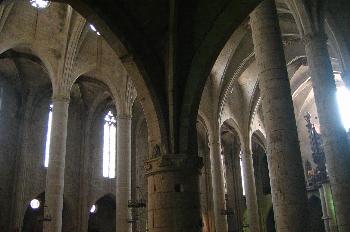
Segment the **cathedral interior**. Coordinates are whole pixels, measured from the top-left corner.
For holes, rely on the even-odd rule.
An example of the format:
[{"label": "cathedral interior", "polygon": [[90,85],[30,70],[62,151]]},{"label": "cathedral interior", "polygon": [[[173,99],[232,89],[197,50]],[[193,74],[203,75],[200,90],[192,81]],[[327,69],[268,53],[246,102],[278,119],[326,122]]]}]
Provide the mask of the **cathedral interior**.
[{"label": "cathedral interior", "polygon": [[350,2],[346,0],[72,0],[0,0],[0,232],[277,232],[350,232],[350,41]]}]

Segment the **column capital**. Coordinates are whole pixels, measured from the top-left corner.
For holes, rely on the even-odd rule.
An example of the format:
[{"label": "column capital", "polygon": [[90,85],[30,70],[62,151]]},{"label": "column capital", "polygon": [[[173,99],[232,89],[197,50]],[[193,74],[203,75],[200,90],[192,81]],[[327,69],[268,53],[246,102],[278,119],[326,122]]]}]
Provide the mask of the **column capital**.
[{"label": "column capital", "polygon": [[158,157],[152,158],[145,161],[145,166],[146,176],[149,176],[157,173],[182,171],[187,172],[190,174],[199,174],[199,172],[203,165],[203,161],[201,157],[195,156],[191,156],[184,154],[172,154],[168,155],[162,155]]},{"label": "column capital", "polygon": [[216,145],[221,145],[221,144],[220,140],[213,140],[208,142],[209,146]]},{"label": "column capital", "polygon": [[70,97],[62,94],[63,95],[53,95],[52,98],[52,102],[67,102],[67,104],[70,100]]},{"label": "column capital", "polygon": [[116,115],[117,120],[131,120],[132,119],[132,115],[126,114],[118,114],[117,112],[117,117]]},{"label": "column capital", "polygon": [[317,33],[312,33],[304,34],[302,38],[302,41],[304,44],[306,46],[312,42],[322,43],[326,44],[328,39],[327,35],[325,33],[321,32]]}]

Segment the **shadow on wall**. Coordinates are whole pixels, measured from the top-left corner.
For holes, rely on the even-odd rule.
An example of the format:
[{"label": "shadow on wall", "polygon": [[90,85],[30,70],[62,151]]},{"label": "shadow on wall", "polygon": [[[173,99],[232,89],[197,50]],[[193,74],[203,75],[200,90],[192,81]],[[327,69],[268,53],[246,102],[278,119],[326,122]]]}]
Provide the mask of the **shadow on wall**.
[{"label": "shadow on wall", "polygon": [[266,224],[267,232],[276,232],[275,225],[274,215],[273,208],[271,208],[267,217]]},{"label": "shadow on wall", "polygon": [[116,205],[115,198],[110,195],[106,195],[102,197],[94,204],[95,208],[94,212],[90,211],[89,217],[88,228],[88,232],[115,232],[116,230]]},{"label": "shadow on wall", "polygon": [[319,198],[315,196],[312,196],[308,201],[309,216],[308,225],[308,232],[325,232],[324,224],[322,218],[323,216],[321,202]]}]

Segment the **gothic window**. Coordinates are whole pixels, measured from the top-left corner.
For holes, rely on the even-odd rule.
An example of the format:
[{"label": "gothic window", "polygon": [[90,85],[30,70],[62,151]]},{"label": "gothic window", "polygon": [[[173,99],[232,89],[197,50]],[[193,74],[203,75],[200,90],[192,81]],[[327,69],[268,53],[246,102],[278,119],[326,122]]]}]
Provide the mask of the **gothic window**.
[{"label": "gothic window", "polygon": [[244,179],[243,170],[242,156],[242,152],[241,150],[239,158],[240,160],[240,164],[241,178],[242,182],[241,180],[243,193],[244,197],[245,195]]},{"label": "gothic window", "polygon": [[224,191],[226,195],[227,193],[227,188],[226,173],[226,168],[224,160],[225,158],[223,153],[222,151],[220,155],[222,170],[224,185]]},{"label": "gothic window", "polygon": [[52,113],[53,105],[51,104],[49,108],[48,122],[47,126],[46,143],[45,148],[44,165],[47,168],[49,164],[49,161],[50,145],[51,130],[52,124]]},{"label": "gothic window", "polygon": [[112,111],[108,111],[108,112],[105,116],[104,120],[104,124],[103,155],[103,176],[107,178],[114,178],[115,176],[115,171],[116,149],[116,119]]}]

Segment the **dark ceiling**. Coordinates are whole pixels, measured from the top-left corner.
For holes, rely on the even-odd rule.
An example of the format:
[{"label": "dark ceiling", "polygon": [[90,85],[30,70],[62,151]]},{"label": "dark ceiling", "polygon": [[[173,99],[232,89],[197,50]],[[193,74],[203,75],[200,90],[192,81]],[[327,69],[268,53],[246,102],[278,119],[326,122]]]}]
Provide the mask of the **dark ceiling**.
[{"label": "dark ceiling", "polygon": [[[152,96],[152,100],[158,110],[157,115],[164,120],[165,134],[173,136],[175,140],[168,143],[174,143],[175,151],[188,149],[187,145],[195,147],[192,142],[196,130],[195,123],[201,95],[208,76],[219,53],[232,33],[258,4],[261,0],[167,0],[58,0],[68,3],[81,14],[88,18],[98,18],[124,45],[136,63]],[[108,43],[114,43],[108,39],[113,37],[102,31]],[[179,148],[179,144],[184,144],[184,148]],[[174,102],[169,102],[169,99],[174,99]],[[169,90],[169,83],[173,87]],[[177,129],[171,132],[172,127]]]}]

